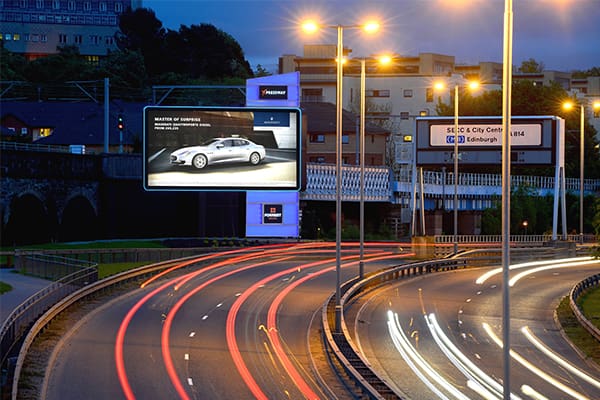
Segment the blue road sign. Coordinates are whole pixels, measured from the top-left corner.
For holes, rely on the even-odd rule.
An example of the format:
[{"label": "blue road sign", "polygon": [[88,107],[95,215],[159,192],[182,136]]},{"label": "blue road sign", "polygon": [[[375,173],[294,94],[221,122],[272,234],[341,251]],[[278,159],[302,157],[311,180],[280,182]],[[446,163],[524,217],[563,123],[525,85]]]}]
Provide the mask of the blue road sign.
[{"label": "blue road sign", "polygon": [[[446,143],[449,144],[454,144],[454,135],[447,135],[446,138]],[[460,144],[465,143],[465,136],[463,135],[458,135],[458,143]]]}]

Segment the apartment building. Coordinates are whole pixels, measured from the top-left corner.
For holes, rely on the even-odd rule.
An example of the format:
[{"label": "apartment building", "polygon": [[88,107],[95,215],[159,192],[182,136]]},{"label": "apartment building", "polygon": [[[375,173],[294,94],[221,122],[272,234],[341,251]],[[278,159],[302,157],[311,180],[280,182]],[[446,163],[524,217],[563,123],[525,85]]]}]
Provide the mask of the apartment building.
[{"label": "apartment building", "polygon": [[[502,64],[494,62],[481,62],[476,65],[458,65],[454,56],[432,53],[421,53],[417,56],[393,56],[390,64],[382,66],[375,57],[365,58],[366,88],[366,117],[368,121],[376,122],[390,131],[393,139],[391,144],[400,148],[390,150],[398,154],[408,154],[402,147],[406,139],[414,134],[414,118],[418,116],[436,115],[436,105],[439,100],[447,104],[452,102],[452,88],[457,84],[463,87],[467,80],[476,79],[481,83],[480,91],[501,89],[503,70]],[[279,72],[283,73],[300,71],[301,98],[303,102],[317,101],[335,103],[336,95],[336,45],[332,44],[305,45],[302,56],[286,54],[279,58]],[[578,97],[586,106],[586,118],[600,133],[600,113],[592,110],[591,103],[600,99],[600,77],[589,77],[585,79],[573,79],[570,72],[544,71],[539,73],[527,74],[513,73],[513,80],[526,79],[541,85],[548,85],[554,82],[558,83],[573,96]],[[344,54],[347,59],[344,65],[343,94],[343,108],[358,113],[360,97],[360,76],[361,68],[359,59],[351,59],[351,48],[344,48]],[[435,83],[443,80],[448,89],[438,91],[434,89]],[[395,161],[405,164],[411,160]]]},{"label": "apartment building", "polygon": [[116,50],[115,34],[118,30],[118,16],[130,7],[133,9],[141,7],[141,0],[1,0],[0,4],[0,39],[5,47],[12,52],[22,54],[29,60],[57,53],[57,47],[73,45],[77,46],[82,56],[86,57],[90,62],[95,62],[112,50]]}]

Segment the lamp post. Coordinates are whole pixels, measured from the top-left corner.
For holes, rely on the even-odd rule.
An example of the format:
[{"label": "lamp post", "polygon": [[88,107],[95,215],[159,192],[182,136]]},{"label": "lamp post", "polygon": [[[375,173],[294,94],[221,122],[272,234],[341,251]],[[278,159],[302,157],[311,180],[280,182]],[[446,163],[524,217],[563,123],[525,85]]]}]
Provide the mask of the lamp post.
[{"label": "lamp post", "polygon": [[[342,175],[341,171],[342,157],[342,103],[343,99],[342,95],[343,89],[343,32],[344,28],[357,28],[365,30],[367,32],[376,32],[379,28],[379,24],[375,22],[369,22],[363,25],[330,25],[325,27],[336,29],[337,33],[336,84],[336,298],[335,309],[335,330],[338,334],[341,330],[341,317],[342,313],[341,306],[341,233],[342,229],[341,224],[341,191]],[[304,31],[310,33],[317,31],[321,27],[315,21],[307,21],[302,26]]]},{"label": "lamp post", "polygon": [[[583,216],[584,212],[584,163],[585,129],[584,124],[585,110],[584,105],[582,102],[580,105],[580,173],[579,208],[579,228],[580,242],[583,243],[584,237],[584,220]],[[575,106],[573,102],[569,101],[563,104],[563,108],[570,111]],[[600,109],[600,101],[596,101],[592,104],[594,110]]]},{"label": "lamp post", "polygon": [[360,86],[360,191],[359,209],[360,227],[360,231],[359,238],[360,242],[359,259],[359,277],[361,280],[364,276],[364,206],[365,164],[365,123],[366,101],[366,59],[362,58],[360,61],[361,65]]},{"label": "lamp post", "polygon": [[510,191],[511,181],[510,158],[511,107],[512,85],[512,50],[513,28],[513,13],[512,0],[505,0],[505,5],[503,25],[503,55],[502,104],[502,187],[501,191],[502,203],[502,282],[503,289],[502,294],[502,311],[503,363],[503,400],[510,400],[510,359],[510,302],[509,277],[510,255]]},{"label": "lamp post", "polygon": [[[454,90],[454,136],[453,143],[454,183],[453,206],[453,251],[455,255],[458,251],[458,173],[458,162],[459,154],[458,156],[459,132],[459,85],[455,83]],[[467,86],[471,89],[476,89],[479,85],[479,83],[474,81],[470,81]],[[435,89],[442,89],[446,86],[443,83],[439,82],[435,84]]]}]

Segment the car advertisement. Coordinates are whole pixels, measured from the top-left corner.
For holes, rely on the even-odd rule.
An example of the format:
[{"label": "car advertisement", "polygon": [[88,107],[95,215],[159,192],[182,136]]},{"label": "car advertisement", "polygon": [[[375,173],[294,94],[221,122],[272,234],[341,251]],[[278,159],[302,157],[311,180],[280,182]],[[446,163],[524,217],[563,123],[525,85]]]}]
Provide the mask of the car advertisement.
[{"label": "car advertisement", "polygon": [[144,109],[144,189],[149,190],[226,190],[237,191],[260,190],[300,190],[300,134],[301,113],[299,108],[276,107],[272,108],[244,107],[169,107],[149,106]]}]

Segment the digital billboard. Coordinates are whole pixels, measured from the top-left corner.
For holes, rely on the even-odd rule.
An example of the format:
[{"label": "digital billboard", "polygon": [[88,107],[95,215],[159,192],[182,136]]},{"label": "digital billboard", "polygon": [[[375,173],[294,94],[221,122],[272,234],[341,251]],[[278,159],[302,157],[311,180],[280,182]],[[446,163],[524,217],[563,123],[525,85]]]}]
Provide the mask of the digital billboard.
[{"label": "digital billboard", "polygon": [[233,190],[238,191],[261,190],[300,190],[300,152],[301,112],[299,108],[285,107],[173,107],[149,106],[144,109],[144,189],[149,190]]}]

